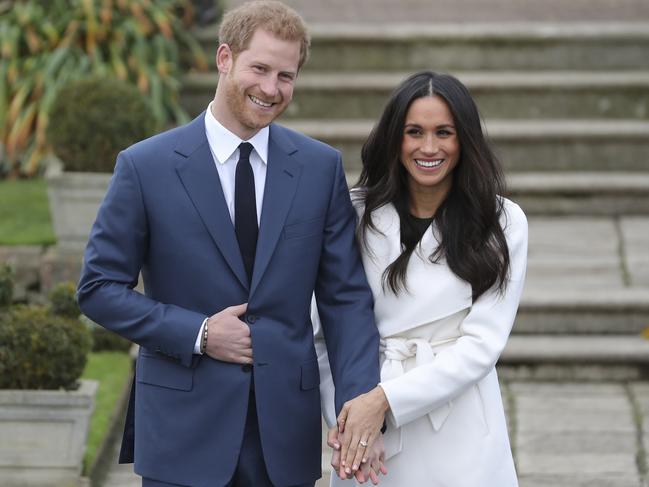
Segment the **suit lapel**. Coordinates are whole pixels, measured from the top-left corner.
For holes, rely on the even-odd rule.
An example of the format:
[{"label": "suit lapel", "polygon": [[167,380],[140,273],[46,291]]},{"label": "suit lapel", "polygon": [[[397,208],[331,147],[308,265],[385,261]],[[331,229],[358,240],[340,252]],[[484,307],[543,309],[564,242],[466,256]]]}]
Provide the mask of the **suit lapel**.
[{"label": "suit lapel", "polygon": [[230,267],[244,288],[248,288],[247,278],[229,212],[225,200],[217,170],[205,135],[204,112],[186,127],[186,131],[181,138],[175,151],[180,157],[175,169],[211,237],[214,241]]},{"label": "suit lapel", "polygon": [[283,131],[284,129],[274,124],[270,126],[268,163],[257,248],[250,295],[251,297],[260,281],[267,267],[280,237],[297,188],[302,169],[302,165],[293,156],[297,149]]}]

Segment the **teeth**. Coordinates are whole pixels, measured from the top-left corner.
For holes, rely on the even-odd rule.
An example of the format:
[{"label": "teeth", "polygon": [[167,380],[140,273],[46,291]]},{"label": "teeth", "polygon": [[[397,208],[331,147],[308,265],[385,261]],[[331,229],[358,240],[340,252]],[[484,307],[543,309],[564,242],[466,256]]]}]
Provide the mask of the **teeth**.
[{"label": "teeth", "polygon": [[420,160],[415,159],[416,164],[423,167],[429,168],[436,167],[442,164],[444,160],[442,159],[432,161],[428,161]]},{"label": "teeth", "polygon": [[260,106],[267,108],[271,107],[274,104],[265,102],[251,95],[248,95],[252,102]]}]

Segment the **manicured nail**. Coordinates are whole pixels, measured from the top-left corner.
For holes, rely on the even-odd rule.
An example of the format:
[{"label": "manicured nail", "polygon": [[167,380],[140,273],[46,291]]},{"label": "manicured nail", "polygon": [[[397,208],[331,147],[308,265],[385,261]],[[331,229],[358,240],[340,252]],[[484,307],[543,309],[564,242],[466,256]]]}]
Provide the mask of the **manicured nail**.
[{"label": "manicured nail", "polygon": [[345,471],[347,474],[351,474],[351,470],[348,466],[345,470]]}]

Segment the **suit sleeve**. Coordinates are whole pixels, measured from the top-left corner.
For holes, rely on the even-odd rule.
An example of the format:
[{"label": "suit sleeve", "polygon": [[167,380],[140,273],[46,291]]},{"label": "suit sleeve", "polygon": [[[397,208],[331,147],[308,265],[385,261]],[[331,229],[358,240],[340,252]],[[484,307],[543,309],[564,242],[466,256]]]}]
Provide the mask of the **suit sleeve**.
[{"label": "suit sleeve", "polygon": [[527,221],[521,209],[510,202],[508,220],[505,232],[510,254],[510,275],[504,295],[492,289],[477,299],[461,325],[462,335],[453,345],[440,351],[432,362],[410,370],[401,376],[381,383],[389,403],[395,425],[399,427],[435,410],[461,394],[488,374],[494,367],[505,346],[513,325],[523,288],[526,270],[528,233]]},{"label": "suit sleeve", "polygon": [[194,344],[205,315],[173,305],[158,302],[134,290],[145,258],[148,241],[148,227],[141,187],[136,169],[126,150],[118,156],[114,174],[93,226],[85,253],[83,267],[77,293],[82,312],[90,318],[105,327],[146,348],[166,355],[177,360],[185,366],[191,366]]},{"label": "suit sleeve", "polygon": [[311,305],[311,317],[314,333],[314,340],[320,374],[320,389],[322,414],[326,423],[329,428],[333,427],[336,423],[335,398],[335,390],[325,341],[315,299],[313,297]]},{"label": "suit sleeve", "polygon": [[323,245],[315,289],[318,313],[335,390],[335,410],[337,415],[345,402],[374,388],[379,380],[379,335],[374,320],[372,294],[366,279],[355,237],[356,215],[352,206],[343,170],[341,159],[338,154],[335,177],[326,218]]}]

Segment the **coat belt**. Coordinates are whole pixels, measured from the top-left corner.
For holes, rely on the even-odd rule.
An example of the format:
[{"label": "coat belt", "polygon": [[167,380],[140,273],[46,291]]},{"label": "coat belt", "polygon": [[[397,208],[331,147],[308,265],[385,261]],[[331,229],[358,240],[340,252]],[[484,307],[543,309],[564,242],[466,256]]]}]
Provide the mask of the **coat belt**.
[{"label": "coat belt", "polygon": [[[402,338],[394,337],[380,340],[380,351],[386,356],[381,368],[381,380],[386,381],[404,375],[404,361],[414,357],[418,367],[434,360],[438,348],[454,343],[460,337],[452,337],[440,340],[428,340],[417,338]],[[385,459],[393,456],[402,450],[401,429],[396,427],[393,420],[388,415],[388,422],[392,423],[385,436]],[[452,407],[452,400],[442,406],[428,413],[427,415],[434,430],[438,432],[448,417]]]}]

